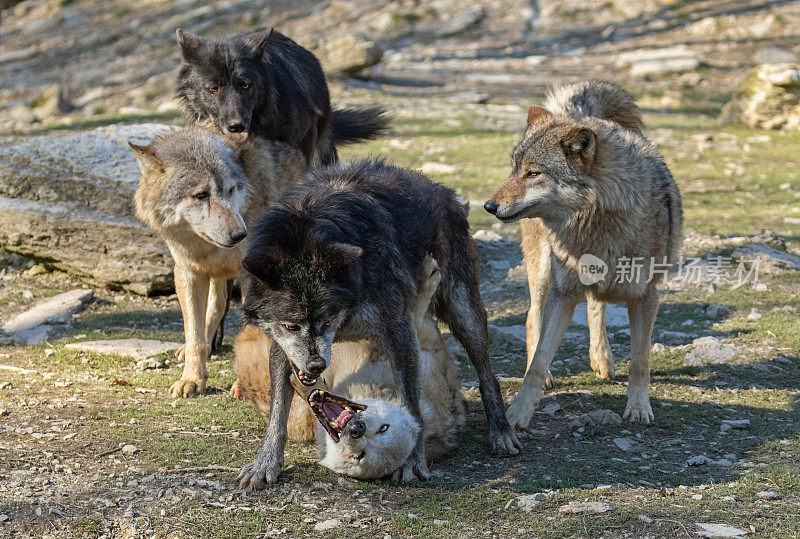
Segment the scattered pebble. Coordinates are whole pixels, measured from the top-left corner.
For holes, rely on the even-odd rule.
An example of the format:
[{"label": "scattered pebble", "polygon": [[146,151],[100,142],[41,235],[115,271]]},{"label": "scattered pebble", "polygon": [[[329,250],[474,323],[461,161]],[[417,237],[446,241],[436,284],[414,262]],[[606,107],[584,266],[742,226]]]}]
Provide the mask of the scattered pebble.
[{"label": "scattered pebble", "polygon": [[726,524],[712,523],[695,523],[700,529],[698,533],[701,537],[710,538],[744,539],[747,536],[748,532]]},{"label": "scattered pebble", "polygon": [[329,519],[315,525],[314,530],[319,532],[341,527],[343,523],[337,519]]},{"label": "scattered pebble", "polygon": [[758,493],[758,497],[762,499],[775,500],[779,499],[781,497],[777,492],[773,491],[761,491],[759,492]]},{"label": "scattered pebble", "polygon": [[603,502],[579,502],[573,501],[566,505],[559,507],[559,513],[580,514],[598,514],[608,512],[613,510],[613,508],[610,504]]},{"label": "scattered pebble", "polygon": [[753,307],[747,317],[747,319],[752,320],[758,320],[762,318],[762,312],[760,309]]}]

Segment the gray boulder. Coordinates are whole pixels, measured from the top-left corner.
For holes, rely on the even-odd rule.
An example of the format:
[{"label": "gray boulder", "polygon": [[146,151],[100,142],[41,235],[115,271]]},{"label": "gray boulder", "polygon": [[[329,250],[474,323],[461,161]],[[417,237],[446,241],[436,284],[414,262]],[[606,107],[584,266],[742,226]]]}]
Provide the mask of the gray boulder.
[{"label": "gray boulder", "polygon": [[449,37],[459,35],[478,25],[486,16],[486,9],[482,6],[476,6],[471,8],[461,11],[456,14],[442,24],[437,31],[438,35],[442,37]]},{"label": "gray boulder", "polygon": [[703,365],[727,363],[737,356],[742,354],[746,351],[743,347],[730,343],[726,343],[715,337],[711,336],[708,336],[696,339],[688,347],[692,348],[686,355],[684,359],[684,365],[691,366],[699,366]]},{"label": "gray boulder", "polygon": [[375,65],[381,61],[384,52],[382,47],[370,40],[356,34],[346,34],[327,41],[313,51],[319,58],[325,72],[332,76],[345,77],[350,76],[362,70]]},{"label": "gray boulder", "polygon": [[132,198],[138,182],[139,170],[127,142],[147,143],[170,126],[157,124],[113,125],[66,136],[38,136],[0,147],[0,249],[34,259],[61,270],[66,271],[95,286],[147,295],[173,290],[172,261],[164,242],[135,218]]},{"label": "gray boulder", "polygon": [[752,70],[735,90],[730,101],[722,108],[721,119],[724,123],[740,123],[749,127],[767,129],[784,129],[800,131],[800,64],[794,63],[766,64],[758,66]]}]

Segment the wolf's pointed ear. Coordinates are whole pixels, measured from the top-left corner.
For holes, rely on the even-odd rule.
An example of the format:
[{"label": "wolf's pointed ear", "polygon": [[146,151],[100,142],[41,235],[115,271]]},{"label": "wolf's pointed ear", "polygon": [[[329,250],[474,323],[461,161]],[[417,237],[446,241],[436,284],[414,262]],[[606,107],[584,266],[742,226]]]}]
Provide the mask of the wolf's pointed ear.
[{"label": "wolf's pointed ear", "polygon": [[327,258],[334,267],[345,267],[351,264],[363,255],[363,249],[355,245],[343,243],[333,243],[328,249]]},{"label": "wolf's pointed ear", "polygon": [[262,55],[266,49],[274,32],[274,28],[267,29],[265,28],[254,32],[246,38],[245,42],[253,51],[258,56]]},{"label": "wolf's pointed ear", "polygon": [[153,145],[141,146],[129,141],[128,144],[132,148],[133,152],[141,171],[145,174],[153,172],[164,173],[164,163],[156,154]]},{"label": "wolf's pointed ear", "polygon": [[248,253],[242,261],[242,265],[245,270],[272,289],[278,289],[278,276],[276,270],[278,263],[271,255],[271,250],[266,250],[256,253]]},{"label": "wolf's pointed ear", "polygon": [[530,127],[538,123],[545,121],[549,117],[553,115],[545,109],[541,107],[530,107],[528,112],[527,123],[527,127]]},{"label": "wolf's pointed ear", "polygon": [[205,44],[206,40],[199,36],[186,32],[180,28],[176,29],[177,41],[181,48],[183,56],[186,61],[192,61],[197,59],[198,50]]},{"label": "wolf's pointed ear", "polygon": [[597,150],[597,139],[595,134],[589,129],[575,127],[562,139],[561,144],[566,156],[580,159],[584,165],[589,166],[594,163]]}]

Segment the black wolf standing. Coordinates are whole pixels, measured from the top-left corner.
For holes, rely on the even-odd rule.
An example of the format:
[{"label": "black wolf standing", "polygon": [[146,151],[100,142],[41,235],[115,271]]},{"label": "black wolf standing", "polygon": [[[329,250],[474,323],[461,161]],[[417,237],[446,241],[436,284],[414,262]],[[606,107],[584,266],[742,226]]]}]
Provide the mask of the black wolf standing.
[{"label": "black wolf standing", "polygon": [[[500,387],[490,368],[486,312],[478,291],[478,256],[465,215],[452,190],[416,173],[368,159],[348,165],[334,165],[311,172],[308,180],[288,190],[259,223],[245,259],[243,316],[245,324],[255,325],[279,344],[271,349],[269,365],[272,403],[266,440],[256,460],[241,470],[241,485],[259,488],[276,481],[282,463],[292,391],[289,376],[296,376],[303,384],[314,384],[330,362],[332,342],[374,338],[391,358],[397,387],[405,405],[420,424],[420,382],[417,370],[419,347],[411,316],[424,275],[424,263],[429,254],[438,262],[442,280],[430,305],[437,318],[447,323],[456,338],[461,342],[475,367],[489,425],[489,439],[492,452],[508,455],[518,453],[520,446],[506,418]],[[398,471],[395,478],[404,481],[428,476],[421,437],[407,461]]]},{"label": "black wolf standing", "polygon": [[176,84],[178,100],[185,115],[193,122],[209,124],[232,141],[241,142],[251,133],[269,140],[284,142],[300,149],[310,166],[337,162],[337,155],[333,140],[347,141],[375,137],[386,125],[380,108],[331,110],[328,88],[321,65],[312,53],[278,32],[266,29],[240,34],[221,41],[196,36],[178,29],[177,34],[184,60]]}]

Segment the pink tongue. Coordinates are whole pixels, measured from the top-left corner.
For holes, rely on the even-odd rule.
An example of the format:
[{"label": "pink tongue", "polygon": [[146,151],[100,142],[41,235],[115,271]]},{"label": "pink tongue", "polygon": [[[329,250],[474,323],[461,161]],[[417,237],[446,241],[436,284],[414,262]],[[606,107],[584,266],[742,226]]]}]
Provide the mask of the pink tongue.
[{"label": "pink tongue", "polygon": [[346,410],[341,413],[337,419],[337,423],[340,429],[344,429],[346,425],[353,416],[354,414],[347,410]]}]

